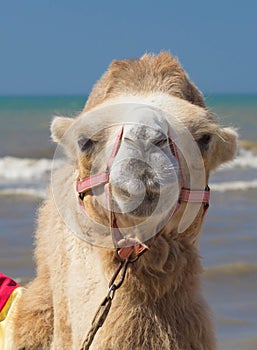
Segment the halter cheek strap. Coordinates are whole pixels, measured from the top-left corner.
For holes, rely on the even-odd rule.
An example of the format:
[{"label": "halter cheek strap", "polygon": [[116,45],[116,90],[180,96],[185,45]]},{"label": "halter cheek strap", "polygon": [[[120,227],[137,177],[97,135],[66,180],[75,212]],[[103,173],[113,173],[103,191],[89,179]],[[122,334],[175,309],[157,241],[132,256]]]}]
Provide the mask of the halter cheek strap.
[{"label": "halter cheek strap", "polygon": [[172,151],[174,155],[178,162],[179,168],[179,176],[181,185],[181,189],[177,205],[173,213],[177,212],[180,206],[181,202],[202,203],[204,204],[204,209],[203,216],[205,216],[207,212],[209,206],[210,194],[210,189],[208,184],[204,190],[191,190],[185,187],[184,174],[183,176],[182,168],[178,151],[177,147],[174,141],[171,140],[172,147]]},{"label": "halter cheek strap", "polygon": [[119,148],[123,133],[123,126],[122,126],[118,134],[110,156],[108,161],[107,164],[106,170],[97,174],[93,175],[90,176],[84,179],[78,180],[76,182],[76,190],[79,194],[84,193],[90,189],[91,189],[98,186],[109,183],[109,179],[110,171],[111,167]]},{"label": "halter cheek strap", "polygon": [[[104,187],[108,205],[108,209],[110,213],[110,219],[113,241],[118,251],[119,258],[122,260],[130,258],[133,254],[136,260],[147,248],[142,242],[130,241],[128,240],[124,242],[124,238],[119,230],[115,214],[110,207],[110,173],[111,167],[119,149],[124,129],[123,125],[120,129],[115,141],[111,154],[107,163],[106,170],[97,174],[81,179],[76,180],[76,191],[78,195],[80,205],[84,208],[83,204],[83,200],[86,193],[89,190],[99,186],[104,185]],[[184,179],[177,148],[175,143],[171,140],[174,155],[178,161],[179,167],[179,173],[181,184],[181,189],[177,205],[171,216],[172,216],[176,213],[180,206],[181,202],[202,203],[204,204],[204,211],[203,215],[205,215],[209,206],[210,193],[210,189],[208,186],[203,190],[191,190],[184,187]]]}]

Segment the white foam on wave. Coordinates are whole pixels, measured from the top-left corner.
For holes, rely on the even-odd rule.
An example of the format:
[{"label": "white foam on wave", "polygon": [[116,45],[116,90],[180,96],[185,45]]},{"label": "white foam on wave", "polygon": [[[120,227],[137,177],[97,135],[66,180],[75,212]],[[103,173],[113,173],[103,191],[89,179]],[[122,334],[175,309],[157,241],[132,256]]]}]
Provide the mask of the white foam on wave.
[{"label": "white foam on wave", "polygon": [[257,169],[257,156],[254,152],[240,148],[238,154],[234,160],[223,165],[217,170],[219,171],[226,170],[230,170],[233,168],[239,168],[237,169],[244,168],[248,168]]},{"label": "white foam on wave", "polygon": [[[257,163],[257,154],[249,150],[239,149],[237,157],[232,161],[223,165],[216,171],[217,173],[216,178],[220,180],[210,184],[212,190],[220,192],[233,191],[244,191],[257,188],[257,179],[256,175]],[[222,175],[222,182],[220,176],[220,175]],[[225,181],[230,179],[230,181]],[[244,178],[247,177],[247,180]]]},{"label": "white foam on wave", "polygon": [[0,190],[0,196],[6,196],[19,195],[33,197],[44,199],[46,198],[46,191],[44,190],[28,188],[6,188]]},{"label": "white foam on wave", "polygon": [[218,183],[211,183],[210,186],[212,191],[217,191],[221,192],[230,191],[235,191],[242,190],[242,191],[250,189],[256,189],[257,187],[257,179],[250,181],[234,181]]},{"label": "white foam on wave", "polygon": [[[11,157],[7,156],[7,157],[0,158],[0,179],[13,181],[18,180],[36,180],[41,178],[49,174],[52,168],[52,160],[43,158],[41,159],[37,159],[21,158]],[[59,165],[59,163],[55,161],[55,167]]]}]

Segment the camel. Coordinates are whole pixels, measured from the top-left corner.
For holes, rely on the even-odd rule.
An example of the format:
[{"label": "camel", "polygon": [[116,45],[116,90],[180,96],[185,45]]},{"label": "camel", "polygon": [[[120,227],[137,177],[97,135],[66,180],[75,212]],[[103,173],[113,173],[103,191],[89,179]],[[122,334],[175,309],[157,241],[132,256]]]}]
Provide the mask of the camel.
[{"label": "camel", "polygon": [[[12,349],[75,350],[81,349],[100,303],[108,297],[112,299],[111,307],[103,325],[99,328],[89,349],[96,350],[161,350],[216,350],[215,332],[211,313],[201,291],[202,266],[198,244],[200,232],[208,204],[208,180],[211,171],[234,157],[237,144],[237,134],[233,129],[220,126],[213,114],[206,108],[202,94],[190,80],[177,59],[167,52],[162,52],[158,55],[146,54],[139,59],[114,61],[93,88],[84,108],[75,118],[55,117],[51,126],[52,138],[65,153],[65,163],[54,172],[47,199],[39,211],[38,226],[36,233],[35,257],[37,269],[35,279],[28,284],[20,299],[13,316],[14,331]],[[118,265],[125,277],[118,275],[115,284],[122,280],[120,288],[108,290],[108,284]],[[93,187],[92,181],[101,181]],[[115,214],[115,226],[112,220]]]}]

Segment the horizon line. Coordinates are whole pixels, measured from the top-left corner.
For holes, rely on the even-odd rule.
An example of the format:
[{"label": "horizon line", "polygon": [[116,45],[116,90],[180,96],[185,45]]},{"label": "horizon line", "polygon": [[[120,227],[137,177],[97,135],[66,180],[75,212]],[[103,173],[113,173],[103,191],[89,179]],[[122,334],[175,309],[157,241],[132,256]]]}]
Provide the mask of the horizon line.
[{"label": "horizon line", "polygon": [[[0,93],[0,97],[85,97],[83,98],[89,97],[90,93],[85,93],[87,94],[81,93],[60,93],[56,92],[58,93],[4,93]],[[231,96],[235,96],[250,95],[254,96],[257,95],[257,91],[255,92],[202,92],[202,93],[204,97],[213,96],[225,96],[223,95]]]}]

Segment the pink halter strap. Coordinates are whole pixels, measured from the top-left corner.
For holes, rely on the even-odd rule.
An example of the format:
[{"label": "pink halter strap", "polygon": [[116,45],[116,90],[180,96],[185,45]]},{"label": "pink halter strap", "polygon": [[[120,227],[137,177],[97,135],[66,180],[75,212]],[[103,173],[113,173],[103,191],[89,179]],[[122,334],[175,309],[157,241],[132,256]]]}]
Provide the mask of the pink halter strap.
[{"label": "pink halter strap", "polygon": [[[111,214],[111,226],[114,244],[118,249],[118,254],[121,259],[128,259],[133,253],[136,258],[143,253],[147,249],[144,245],[137,242],[132,243],[131,246],[127,246],[119,247],[119,242],[121,242],[123,237],[119,230],[115,216],[110,207],[110,170],[116,155],[119,149],[122,138],[124,128],[123,125],[120,129],[115,141],[111,154],[107,163],[106,170],[99,173],[80,180],[80,179],[76,181],[76,190],[79,196],[80,205],[84,208],[83,201],[84,196],[87,191],[98,186],[105,185],[105,193],[107,198],[108,208]],[[203,215],[205,215],[209,206],[210,190],[208,186],[203,190],[191,190],[184,187],[184,181],[182,169],[177,148],[175,143],[172,140],[173,152],[178,162],[179,168],[179,174],[181,185],[181,189],[177,205],[171,216],[176,213],[180,206],[181,202],[202,203],[204,204],[204,211]]]},{"label": "pink halter strap", "polygon": [[179,168],[179,176],[181,185],[181,189],[177,205],[172,215],[177,212],[180,206],[181,202],[202,203],[204,204],[204,211],[203,216],[205,216],[207,212],[208,206],[209,208],[210,193],[210,189],[208,184],[204,190],[191,190],[185,187],[184,177],[183,175],[182,168],[178,151],[177,147],[174,141],[172,140],[171,140],[173,151],[173,153],[178,162]]},{"label": "pink halter strap", "polygon": [[118,151],[120,143],[122,138],[123,132],[123,126],[122,126],[116,138],[116,140],[107,164],[106,170],[98,174],[92,175],[86,178],[81,180],[77,180],[76,185],[76,190],[79,194],[82,193],[86,192],[88,190],[100,185],[104,184],[109,183],[109,179],[110,169],[114,160],[115,157]]}]

